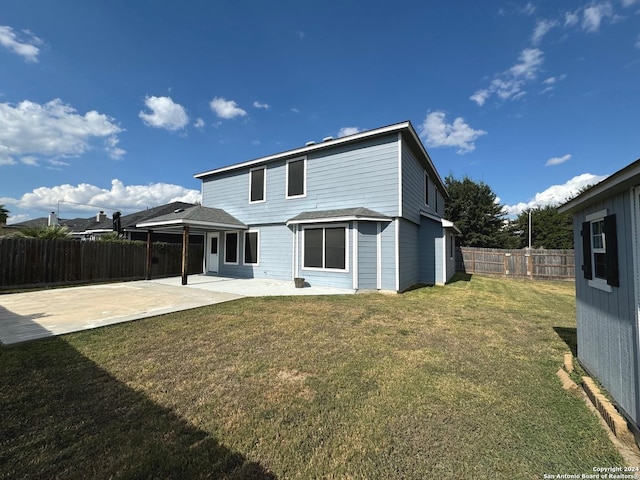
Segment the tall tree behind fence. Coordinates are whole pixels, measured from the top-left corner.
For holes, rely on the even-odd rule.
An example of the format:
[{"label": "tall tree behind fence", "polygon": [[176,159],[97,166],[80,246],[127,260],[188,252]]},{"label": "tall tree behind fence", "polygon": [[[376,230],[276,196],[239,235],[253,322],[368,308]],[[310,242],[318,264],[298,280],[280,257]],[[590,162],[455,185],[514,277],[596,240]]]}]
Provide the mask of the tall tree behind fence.
[{"label": "tall tree behind fence", "polygon": [[[76,284],[109,281],[145,279],[147,259],[146,244],[91,241],[82,242],[75,240],[46,240],[26,238],[0,238],[0,289],[23,288]],[[153,243],[152,277],[179,276],[181,272],[182,246],[178,244]],[[203,244],[189,244],[189,274],[201,273],[203,264]]]},{"label": "tall tree behind fence", "polygon": [[456,270],[472,274],[483,274],[519,278],[571,280],[575,278],[575,263],[574,250],[521,249],[513,250],[466,247],[459,247],[456,252]]}]

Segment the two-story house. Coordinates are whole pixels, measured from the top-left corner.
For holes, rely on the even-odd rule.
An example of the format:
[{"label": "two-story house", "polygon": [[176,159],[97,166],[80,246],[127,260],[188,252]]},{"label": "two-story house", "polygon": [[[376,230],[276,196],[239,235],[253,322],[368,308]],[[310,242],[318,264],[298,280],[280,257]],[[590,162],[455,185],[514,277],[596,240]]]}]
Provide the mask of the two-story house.
[{"label": "two-story house", "polygon": [[418,283],[443,284],[451,278],[455,270],[454,262],[456,226],[443,218],[447,194],[444,183],[410,122],[405,122],[335,139],[326,138],[320,143],[309,142],[304,147],[200,173],[194,176],[202,181],[202,208],[145,224],[157,225],[199,212],[202,220],[197,226],[206,229],[205,272],[226,276],[283,279],[304,278],[309,284],[331,286],[360,290],[402,291]]}]

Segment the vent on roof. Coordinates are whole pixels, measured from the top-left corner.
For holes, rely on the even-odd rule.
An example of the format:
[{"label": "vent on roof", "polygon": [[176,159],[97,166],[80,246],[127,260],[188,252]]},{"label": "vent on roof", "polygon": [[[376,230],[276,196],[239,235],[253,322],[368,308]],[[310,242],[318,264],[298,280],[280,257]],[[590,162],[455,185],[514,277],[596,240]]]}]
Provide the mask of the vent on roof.
[{"label": "vent on roof", "polygon": [[176,209],[175,209],[173,213],[179,213],[184,212],[184,209],[182,208],[178,208]]},{"label": "vent on roof", "polygon": [[305,146],[310,146],[315,145],[316,142],[314,141],[309,141],[307,142],[306,142]]},{"label": "vent on roof", "polygon": [[325,142],[332,140],[333,140],[333,137],[331,136],[326,136],[328,137],[324,137],[322,141]]}]

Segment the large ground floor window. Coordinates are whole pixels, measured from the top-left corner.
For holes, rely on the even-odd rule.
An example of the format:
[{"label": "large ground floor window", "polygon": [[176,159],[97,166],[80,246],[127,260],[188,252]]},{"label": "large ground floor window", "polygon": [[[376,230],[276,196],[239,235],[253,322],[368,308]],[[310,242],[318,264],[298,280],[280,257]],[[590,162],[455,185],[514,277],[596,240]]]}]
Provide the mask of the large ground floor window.
[{"label": "large ground floor window", "polygon": [[305,268],[332,269],[345,270],[347,263],[347,228],[343,226],[334,226],[330,227],[314,227],[304,228],[303,252]]}]

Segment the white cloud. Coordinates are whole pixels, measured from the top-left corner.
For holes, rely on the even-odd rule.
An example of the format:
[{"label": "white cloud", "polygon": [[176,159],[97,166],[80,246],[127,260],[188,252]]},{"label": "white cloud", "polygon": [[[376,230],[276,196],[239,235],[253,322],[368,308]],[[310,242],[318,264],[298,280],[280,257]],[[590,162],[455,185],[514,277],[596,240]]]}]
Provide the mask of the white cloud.
[{"label": "white cloud", "polygon": [[91,140],[95,138],[103,138],[105,142],[105,150],[114,158],[122,156],[126,151],[117,148],[118,140],[117,136],[122,130],[111,117],[93,110],[81,116],[71,106],[63,104],[59,98],[42,105],[25,100],[18,104],[0,103],[0,165],[15,164],[14,157],[34,155],[35,156],[56,157],[77,156],[91,149]]},{"label": "white cloud", "polygon": [[558,205],[563,203],[574,196],[583,188],[589,185],[593,185],[607,178],[607,176],[601,176],[585,173],[572,178],[565,183],[560,185],[554,185],[539,193],[536,193],[533,199],[528,202],[523,202],[513,205],[506,205],[504,208],[505,213],[510,216],[516,216],[530,208],[543,207],[551,205]]},{"label": "white cloud", "polygon": [[139,116],[147,126],[174,131],[184,128],[188,124],[189,120],[188,116],[184,107],[176,103],[169,97],[146,96],[145,99],[145,105],[152,113],[147,113],[143,111],[139,111]]},{"label": "white cloud", "polygon": [[110,189],[101,188],[97,186],[85,183],[74,185],[65,184],[52,187],[41,187],[23,195],[19,199],[9,198],[0,198],[0,204],[13,205],[22,209],[32,209],[46,211],[52,211],[56,209],[59,201],[74,202],[70,203],[61,202],[61,210],[68,212],[86,212],[95,213],[96,207],[122,211],[125,214],[175,201],[181,201],[193,203],[201,200],[201,195],[199,190],[188,189],[175,184],[157,183],[146,185],[125,185],[119,179],[113,179]]},{"label": "white cloud", "polygon": [[300,110],[294,107],[293,106],[290,110],[294,113],[295,113],[299,114],[300,112]]},{"label": "white cloud", "polygon": [[25,157],[21,157],[20,162],[26,165],[33,166],[38,166],[38,163],[36,158],[32,156],[23,156]]},{"label": "white cloud", "polygon": [[588,32],[594,32],[598,31],[603,20],[605,18],[614,16],[612,5],[608,2],[595,4],[585,8],[583,12],[582,28]]},{"label": "white cloud", "polygon": [[566,27],[573,26],[579,22],[579,14],[576,12],[567,12],[565,13],[564,26]]},{"label": "white cloud", "polygon": [[557,26],[558,22],[555,20],[539,20],[536,24],[534,31],[532,35],[532,41],[533,45],[538,45],[546,34],[553,28]]},{"label": "white cloud", "polygon": [[261,103],[257,101],[255,101],[254,100],[253,105],[255,108],[259,108],[267,110],[271,108],[270,107],[269,105],[265,103]]},{"label": "white cloud", "polygon": [[571,159],[571,154],[567,154],[561,157],[553,157],[547,160],[547,161],[544,166],[552,166],[561,164]]},{"label": "white cloud", "polygon": [[361,130],[357,127],[342,127],[339,131],[337,137],[342,137],[351,135],[359,133]]},{"label": "white cloud", "polygon": [[474,101],[481,107],[493,93],[503,100],[520,98],[525,94],[524,87],[527,82],[535,79],[544,61],[544,54],[539,48],[526,48],[521,52],[517,63],[502,73],[496,76],[491,82],[488,88],[479,90],[469,98]]},{"label": "white cloud", "polygon": [[421,127],[420,134],[425,140],[430,147],[458,147],[457,153],[461,154],[470,152],[475,149],[475,140],[488,132],[480,130],[475,130],[465,123],[463,117],[457,117],[452,124],[447,124],[444,112],[439,111],[428,113]]},{"label": "white cloud", "polygon": [[248,115],[246,111],[238,107],[237,102],[230,100],[226,100],[223,98],[215,97],[210,103],[211,110],[215,112],[218,117],[226,119],[230,119],[235,117]]},{"label": "white cloud", "polygon": [[21,36],[16,33],[11,26],[0,26],[0,45],[21,56],[28,62],[36,62],[38,61],[37,57],[40,52],[38,45],[42,45],[43,41],[28,31],[23,31]]},{"label": "white cloud", "polygon": [[622,0],[622,4],[625,8],[626,7],[630,6],[638,2],[638,0]]},{"label": "white cloud", "polygon": [[201,129],[205,126],[205,123],[203,119],[198,117],[194,123],[194,127]]}]

